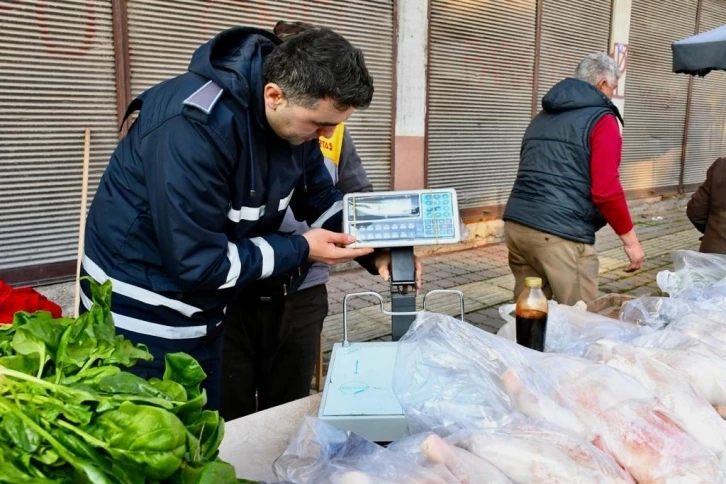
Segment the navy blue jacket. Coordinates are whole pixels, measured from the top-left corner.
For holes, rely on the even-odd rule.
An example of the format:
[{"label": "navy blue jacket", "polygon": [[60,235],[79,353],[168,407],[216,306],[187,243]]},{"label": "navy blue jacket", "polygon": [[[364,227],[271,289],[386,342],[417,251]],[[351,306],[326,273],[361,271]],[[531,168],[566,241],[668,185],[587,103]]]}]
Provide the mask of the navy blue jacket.
[{"label": "navy blue jacket", "polygon": [[[248,286],[261,279],[281,278],[307,261],[309,246],[303,237],[276,234],[288,206],[311,226],[341,231],[342,194],[336,189],[326,169],[317,139],[296,147],[276,136],[266,121],[263,99],[262,67],[265,58],[280,41],[269,32],[239,26],[221,33],[194,52],[188,72],[154,86],[141,95],[139,116],[113,154],[96,193],[88,215],[83,272],[101,283],[109,277],[113,284],[112,312],[118,329],[169,340],[203,337],[220,324],[232,288]],[[84,286],[84,306],[88,306],[88,288]]]},{"label": "navy blue jacket", "polygon": [[591,192],[592,181],[590,164],[591,160],[590,133],[598,120],[609,113],[621,119],[618,109],[599,89],[584,81],[568,78],[555,85],[542,99],[543,110],[531,122],[524,135],[521,149],[519,169],[503,218],[572,241],[594,245],[596,232],[605,225],[605,220],[592,199]]}]

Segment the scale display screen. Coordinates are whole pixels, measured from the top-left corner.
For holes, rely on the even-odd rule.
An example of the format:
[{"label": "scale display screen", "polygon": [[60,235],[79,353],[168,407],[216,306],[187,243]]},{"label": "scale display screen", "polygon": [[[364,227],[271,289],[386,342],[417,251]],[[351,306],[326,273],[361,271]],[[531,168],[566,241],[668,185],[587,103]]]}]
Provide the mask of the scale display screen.
[{"label": "scale display screen", "polygon": [[420,203],[419,198],[415,195],[403,195],[405,196],[394,197],[378,196],[361,198],[354,201],[352,207],[354,211],[351,215],[353,220],[363,221],[390,218],[407,218],[418,217],[420,214]]},{"label": "scale display screen", "polygon": [[346,194],[344,200],[344,232],[356,236],[357,242],[350,247],[374,247],[378,248],[455,243],[460,242],[460,232],[458,206],[455,189],[428,189],[409,191],[375,192]]}]

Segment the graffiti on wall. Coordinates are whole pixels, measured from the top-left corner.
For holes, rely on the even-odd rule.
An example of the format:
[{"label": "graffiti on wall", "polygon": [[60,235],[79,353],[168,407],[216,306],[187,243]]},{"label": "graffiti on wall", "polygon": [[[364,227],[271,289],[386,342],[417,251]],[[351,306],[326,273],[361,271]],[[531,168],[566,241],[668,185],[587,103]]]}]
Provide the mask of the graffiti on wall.
[{"label": "graffiti on wall", "polygon": [[[610,53],[611,57],[615,60],[621,73],[623,75],[627,72],[628,50],[628,44],[616,42],[613,46],[612,52]],[[625,92],[624,91],[624,83],[620,82],[613,96],[616,99],[624,99]]]},{"label": "graffiti on wall", "polygon": [[[73,57],[87,54],[91,49],[96,36],[97,24],[95,6],[93,0],[87,0],[81,5],[77,5],[72,10],[66,5],[58,5],[50,4],[45,0],[28,1],[24,0],[4,1],[0,0],[0,14],[8,18],[9,14],[14,12],[20,16],[21,12],[32,15],[35,20],[39,38],[48,54],[61,57]],[[56,23],[61,16],[68,18],[70,9],[84,26],[74,33],[77,37],[76,41],[69,41],[67,31],[60,34],[57,28],[51,28],[52,23]]]}]

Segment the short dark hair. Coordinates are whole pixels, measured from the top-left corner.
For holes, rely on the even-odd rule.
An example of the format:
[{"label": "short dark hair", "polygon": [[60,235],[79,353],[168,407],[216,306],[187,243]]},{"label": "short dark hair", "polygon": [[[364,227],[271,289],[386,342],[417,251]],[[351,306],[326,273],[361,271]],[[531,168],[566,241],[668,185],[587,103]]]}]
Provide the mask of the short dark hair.
[{"label": "short dark hair", "polygon": [[264,83],[277,83],[290,102],[309,108],[314,107],[320,99],[330,98],[337,109],[344,110],[349,108],[364,109],[370,105],[374,91],[373,80],[366,67],[363,52],[359,49],[354,47],[344,38],[330,29],[322,27],[312,27],[293,36],[275,48],[273,52],[266,58],[263,68]]},{"label": "short dark hair", "polygon": [[278,21],[273,29],[273,33],[282,40],[288,40],[292,36],[296,35],[304,31],[314,28],[313,24],[300,21],[288,22],[282,20]]}]

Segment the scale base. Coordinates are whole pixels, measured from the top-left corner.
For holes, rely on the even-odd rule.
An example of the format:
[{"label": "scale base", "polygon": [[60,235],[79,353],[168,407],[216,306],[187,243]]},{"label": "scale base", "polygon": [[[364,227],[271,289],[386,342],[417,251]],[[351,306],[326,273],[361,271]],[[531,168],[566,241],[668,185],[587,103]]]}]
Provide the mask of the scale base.
[{"label": "scale base", "polygon": [[397,440],[408,435],[408,428],[403,409],[393,393],[392,382],[398,344],[394,342],[364,342],[352,343],[346,347],[337,342],[333,347],[318,418],[342,430],[354,432],[374,442],[382,443]]}]

